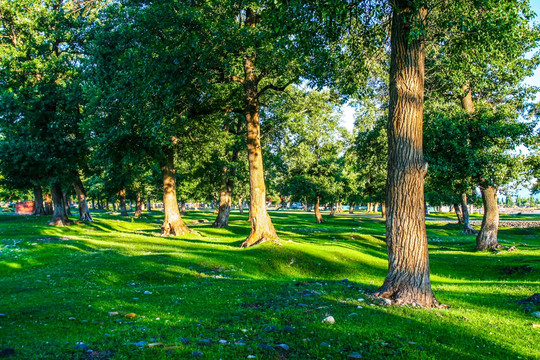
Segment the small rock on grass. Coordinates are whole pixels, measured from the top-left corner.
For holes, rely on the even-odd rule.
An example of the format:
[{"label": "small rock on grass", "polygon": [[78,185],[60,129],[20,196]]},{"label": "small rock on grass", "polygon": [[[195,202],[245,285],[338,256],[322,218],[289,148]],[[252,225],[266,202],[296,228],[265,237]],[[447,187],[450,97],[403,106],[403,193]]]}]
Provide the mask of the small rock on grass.
[{"label": "small rock on grass", "polygon": [[362,357],[362,355],[356,352],[352,352],[354,353],[348,354],[347,359],[361,359]]},{"label": "small rock on grass", "polygon": [[204,353],[200,351],[196,350],[197,351],[193,351],[191,354],[192,357],[204,357]]},{"label": "small rock on grass", "polygon": [[229,342],[226,340],[222,339],[218,341],[220,345],[221,344],[226,344]]},{"label": "small rock on grass", "polygon": [[323,324],[324,323],[334,324],[335,322],[335,320],[333,316],[329,316],[322,320]]},{"label": "small rock on grass", "polygon": [[276,345],[276,346],[286,351],[287,351],[291,348],[286,344],[280,344]]},{"label": "small rock on grass", "polygon": [[247,358],[250,359],[254,359],[257,357],[253,355],[248,355]]},{"label": "small rock on grass", "polygon": [[88,350],[89,348],[86,344],[82,343],[80,343],[75,345],[75,349],[80,350]]},{"label": "small rock on grass", "polygon": [[149,291],[144,291],[144,294],[146,295],[150,295],[153,293]]},{"label": "small rock on grass", "polygon": [[540,311],[536,311],[536,312],[531,313],[531,315],[536,317],[539,318],[540,318]]},{"label": "small rock on grass", "polygon": [[120,314],[117,312],[109,312],[108,315],[111,316],[116,316]]},{"label": "small rock on grass", "polygon": [[143,347],[147,345],[148,343],[145,341],[140,341],[138,342],[132,343],[132,345],[134,345],[138,347]]}]

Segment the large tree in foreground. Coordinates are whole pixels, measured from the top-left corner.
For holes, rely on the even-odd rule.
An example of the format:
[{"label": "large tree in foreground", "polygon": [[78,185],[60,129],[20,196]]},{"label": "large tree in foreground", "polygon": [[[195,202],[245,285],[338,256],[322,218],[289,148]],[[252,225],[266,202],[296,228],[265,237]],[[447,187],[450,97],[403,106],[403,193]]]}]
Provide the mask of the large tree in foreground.
[{"label": "large tree in foreground", "polygon": [[393,299],[400,304],[417,304],[423,306],[434,306],[439,305],[431,289],[424,207],[424,177],[428,168],[423,156],[423,143],[424,61],[424,42],[423,35],[415,33],[415,25],[422,23],[427,13],[426,9],[419,7],[410,0],[394,1],[392,18],[390,78],[390,98],[388,124],[388,174],[386,191],[387,195],[386,203],[387,207],[386,236],[389,266],[388,274],[381,288],[375,294],[379,296]]}]

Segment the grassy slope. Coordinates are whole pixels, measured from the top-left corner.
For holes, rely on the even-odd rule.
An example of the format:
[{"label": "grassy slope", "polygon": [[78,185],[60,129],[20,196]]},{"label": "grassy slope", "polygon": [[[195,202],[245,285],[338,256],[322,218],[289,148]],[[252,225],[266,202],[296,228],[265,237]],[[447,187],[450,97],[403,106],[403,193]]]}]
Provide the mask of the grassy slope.
[{"label": "grassy slope", "polygon": [[[181,238],[158,237],[160,213],[136,220],[96,213],[94,224],[79,224],[64,228],[47,227],[47,218],[0,216],[0,314],[0,348],[14,348],[18,359],[75,359],[79,358],[154,359],[189,358],[192,351],[201,350],[208,359],[241,359],[253,354],[260,358],[299,359],[342,359],[352,352],[358,352],[368,359],[389,358],[417,359],[464,358],[524,359],[540,357],[540,330],[530,324],[536,320],[515,301],[540,291],[540,229],[500,229],[500,241],[505,245],[516,245],[519,251],[498,253],[473,253],[474,237],[459,234],[459,226],[442,222],[428,222],[433,287],[439,301],[452,306],[447,310],[432,310],[374,305],[366,295],[382,284],[386,271],[384,224],[377,219],[338,216],[321,225],[313,224],[313,214],[273,212],[272,216],[283,245],[265,244],[247,250],[237,248],[249,232],[247,217],[233,213],[229,229],[213,229],[206,223],[193,226],[202,236],[191,235]],[[131,344],[138,341],[157,342],[178,348],[140,348]],[[185,218],[213,220],[213,213],[191,212]],[[258,344],[276,345],[281,343],[289,345],[289,351],[261,349]],[[85,342],[95,353],[75,349],[76,342]],[[329,314],[337,320],[334,325],[320,323]],[[122,314],[137,313],[135,319],[125,319]],[[183,346],[179,338],[189,338],[192,342]],[[291,325],[295,330],[292,334],[282,329]],[[120,311],[120,316],[107,316],[110,311]],[[266,326],[276,326],[276,331],[264,331]],[[200,343],[204,339],[211,340],[211,345]],[[247,345],[233,345],[243,339]],[[227,340],[229,344],[219,344],[218,340]]]}]

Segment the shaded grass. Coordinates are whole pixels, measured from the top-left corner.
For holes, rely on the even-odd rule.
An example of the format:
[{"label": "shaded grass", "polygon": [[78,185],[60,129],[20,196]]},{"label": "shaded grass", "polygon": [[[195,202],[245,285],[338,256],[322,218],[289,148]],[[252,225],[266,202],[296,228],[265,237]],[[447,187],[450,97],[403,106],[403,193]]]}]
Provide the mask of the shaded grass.
[{"label": "shaded grass", "polygon": [[[536,320],[529,314],[539,307],[525,308],[516,301],[540,291],[540,229],[500,229],[501,244],[518,246],[518,251],[495,254],[473,252],[475,237],[461,234],[459,225],[428,221],[433,289],[440,301],[451,306],[447,311],[383,306],[366,295],[382,284],[387,270],[384,225],[380,220],[362,217],[336,216],[319,225],[313,223],[313,214],[278,212],[271,213],[283,245],[265,244],[249,249],[239,249],[239,245],[249,233],[247,215],[232,214],[229,229],[210,228],[214,216],[211,212],[191,211],[185,218],[201,235],[165,238],[159,236],[161,212],[146,213],[143,219],[124,218],[97,212],[93,223],[60,228],[47,227],[47,218],[0,215],[0,314],[0,348],[13,348],[17,359],[88,359],[92,358],[145,359],[189,358],[192,351],[201,350],[207,358],[238,359],[253,355],[259,358],[296,359],[342,359],[352,352],[359,352],[366,358],[438,359],[443,358],[487,358],[508,359],[540,357],[538,346],[539,330],[530,325]],[[160,342],[172,349],[140,347],[131,344],[139,341]],[[78,341],[88,345],[94,353],[74,349]],[[336,319],[335,325],[323,324],[321,320],[330,314]],[[288,352],[274,346],[281,343],[291,346]],[[137,313],[134,319],[122,318],[123,313]],[[259,344],[273,345],[275,350],[261,349]],[[283,331],[285,326],[294,327],[294,333]],[[180,338],[190,338],[190,344],[182,344]],[[276,326],[276,331],[265,331],[266,326]],[[110,311],[118,311],[120,316],[108,316]],[[242,339],[247,345],[233,345]]]}]

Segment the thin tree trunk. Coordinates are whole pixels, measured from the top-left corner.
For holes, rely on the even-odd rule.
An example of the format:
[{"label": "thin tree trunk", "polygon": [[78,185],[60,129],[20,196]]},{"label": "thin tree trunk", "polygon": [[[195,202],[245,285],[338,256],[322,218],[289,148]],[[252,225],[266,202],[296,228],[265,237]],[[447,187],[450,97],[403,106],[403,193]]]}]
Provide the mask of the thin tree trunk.
[{"label": "thin tree trunk", "polygon": [[386,204],[387,203],[383,202],[381,204],[381,216],[384,220],[386,217]]},{"label": "thin tree trunk", "polygon": [[243,196],[240,196],[238,201],[239,211],[240,215],[243,215],[244,214],[243,205]]},{"label": "thin tree trunk", "polygon": [[[247,124],[247,143],[249,166],[250,192],[250,200],[249,217],[251,224],[251,232],[247,239],[242,243],[241,247],[249,247],[265,241],[276,241],[278,238],[276,231],[266,208],[266,192],[260,136],[259,101],[258,85],[260,80],[255,68],[254,56],[246,56],[243,61],[244,71],[244,80],[243,78],[245,106],[244,111]],[[249,7],[246,11],[246,26],[255,28],[257,20],[257,14]]]},{"label": "thin tree trunk", "polygon": [[497,237],[498,233],[499,217],[499,213],[497,201],[497,195],[496,188],[492,186],[481,186],[481,188],[484,211],[481,229],[476,238],[476,246],[477,250],[495,250],[500,247]]},{"label": "thin tree trunk", "polygon": [[105,211],[109,211],[109,198],[106,198],[105,201]]},{"label": "thin tree trunk", "polygon": [[317,223],[320,224],[324,222],[324,220],[321,213],[319,208],[320,204],[320,196],[317,195],[314,207],[314,209],[316,220]]},{"label": "thin tree trunk", "polygon": [[428,247],[425,224],[424,193],[424,179],[427,169],[423,154],[422,140],[423,136],[424,68],[424,40],[413,35],[413,27],[415,22],[412,17],[418,18],[426,14],[425,9],[413,9],[409,0],[396,0],[393,11],[391,38],[390,99],[388,123],[388,170],[386,190],[387,198],[386,203],[387,207],[386,236],[389,263],[388,274],[382,286],[374,295],[394,300],[398,304],[412,304],[429,307],[438,305],[431,288],[429,269]]},{"label": "thin tree trunk", "polygon": [[456,203],[452,205],[454,206],[453,207],[457,217],[458,223],[459,224],[463,224],[463,215],[461,211],[460,206],[460,205]]},{"label": "thin tree trunk", "polygon": [[44,205],[42,188],[40,185],[36,185],[35,187],[34,185],[34,198],[35,204],[34,215],[45,215],[45,210]]},{"label": "thin tree trunk", "polygon": [[54,210],[52,218],[48,225],[57,226],[65,226],[71,224],[66,213],[64,201],[64,194],[60,185],[57,181],[51,185],[51,193],[54,206]]},{"label": "thin tree trunk", "polygon": [[354,203],[350,203],[349,206],[349,214],[353,214],[354,212]]},{"label": "thin tree trunk", "polygon": [[123,187],[118,194],[120,199],[120,204],[121,216],[128,216],[128,213],[126,205],[126,191],[125,187]]},{"label": "thin tree trunk", "polygon": [[136,197],[136,210],[134,216],[135,218],[139,218],[142,214],[143,201],[142,200],[142,194],[139,192],[137,192]]},{"label": "thin tree trunk", "polygon": [[163,179],[163,196],[164,216],[165,216],[163,225],[161,227],[161,236],[179,236],[188,233],[196,233],[188,228],[182,219],[180,213],[176,193],[176,172],[174,166],[174,152],[169,151],[161,167]]},{"label": "thin tree trunk", "polygon": [[76,174],[74,182],[72,184],[78,199],[78,205],[80,217],[79,218],[80,221],[88,221],[92,222],[93,220],[88,207],[87,200],[86,192],[83,184],[80,178],[79,174]]},{"label": "thin tree trunk", "polygon": [[147,211],[151,211],[151,199],[149,194],[147,197]]},{"label": "thin tree trunk", "polygon": [[463,232],[467,233],[468,234],[476,234],[479,232],[473,228],[472,227],[470,223],[469,210],[469,208],[467,202],[467,196],[464,192],[462,195],[461,193],[461,204],[463,223]]}]

